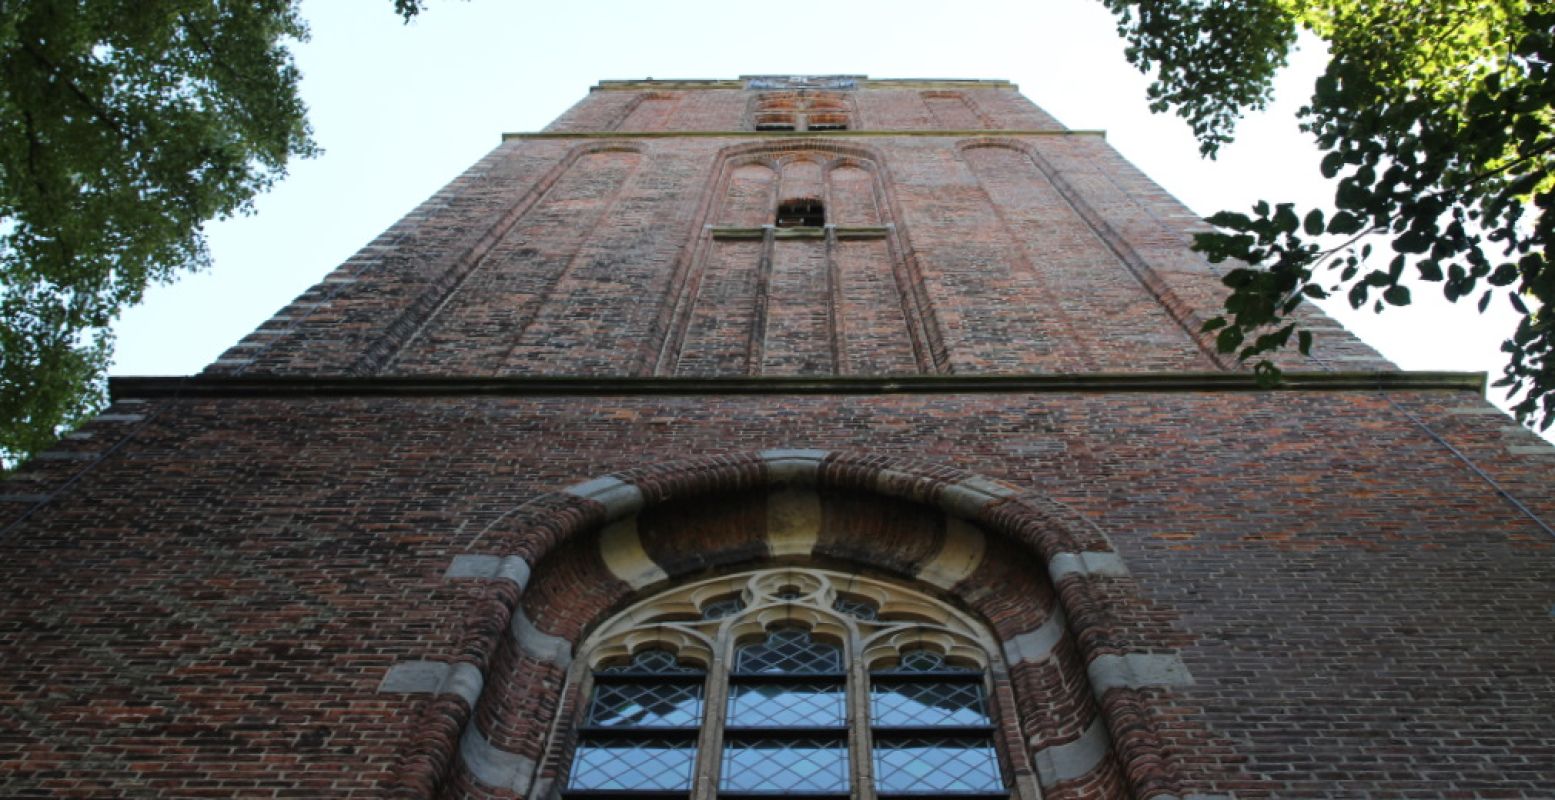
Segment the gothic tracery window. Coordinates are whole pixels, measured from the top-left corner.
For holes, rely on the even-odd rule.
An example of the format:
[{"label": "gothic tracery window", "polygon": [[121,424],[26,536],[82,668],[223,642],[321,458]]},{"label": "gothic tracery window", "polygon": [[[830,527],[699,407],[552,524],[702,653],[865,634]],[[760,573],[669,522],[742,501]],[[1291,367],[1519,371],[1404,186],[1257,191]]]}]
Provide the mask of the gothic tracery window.
[{"label": "gothic tracery window", "polygon": [[783,567],[706,580],[667,591],[617,614],[590,637],[572,677],[588,694],[564,795],[570,798],[625,795],[699,798],[790,795],[811,797],[966,798],[1011,796],[994,742],[996,710],[990,706],[985,673],[994,662],[989,637],[973,619],[922,594],[891,583],[826,570]]}]

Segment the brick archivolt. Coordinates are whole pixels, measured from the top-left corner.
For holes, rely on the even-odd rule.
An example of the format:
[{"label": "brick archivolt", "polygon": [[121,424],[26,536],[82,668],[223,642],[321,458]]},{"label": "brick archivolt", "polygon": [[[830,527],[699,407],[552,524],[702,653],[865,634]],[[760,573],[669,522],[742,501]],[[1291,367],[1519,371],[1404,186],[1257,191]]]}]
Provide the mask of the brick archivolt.
[{"label": "brick archivolt", "polygon": [[[1048,797],[1176,797],[1179,769],[1157,732],[1157,706],[1170,699],[1169,687],[1192,682],[1179,660],[1119,621],[1129,616],[1119,602],[1143,605],[1121,560],[1100,533],[1039,496],[953,469],[843,453],[807,450],[774,451],[661,465],[594,479],[528,502],[487,534],[490,541],[511,543],[508,554],[459,556],[447,576],[474,582],[475,601],[456,654],[427,654],[461,684],[424,680],[413,689],[385,680],[386,690],[431,692],[437,695],[425,713],[433,733],[417,741],[403,763],[399,796],[541,796],[565,771],[570,733],[582,709],[578,683],[565,675],[656,641],[707,658],[711,646],[693,625],[640,626],[640,599],[655,594],[690,611],[716,593],[727,594],[764,564],[800,576],[816,593],[843,580],[886,607],[911,608],[936,631],[941,646],[989,667],[993,701],[1020,720],[1004,746],[1022,795]],[[808,623],[841,639],[849,631],[836,616],[811,608]],[[864,651],[867,658],[887,658],[902,642],[885,633]],[[757,604],[742,624],[764,626],[778,610]],[[944,614],[947,607],[966,608],[967,617]],[[428,669],[421,661],[396,670]]]}]

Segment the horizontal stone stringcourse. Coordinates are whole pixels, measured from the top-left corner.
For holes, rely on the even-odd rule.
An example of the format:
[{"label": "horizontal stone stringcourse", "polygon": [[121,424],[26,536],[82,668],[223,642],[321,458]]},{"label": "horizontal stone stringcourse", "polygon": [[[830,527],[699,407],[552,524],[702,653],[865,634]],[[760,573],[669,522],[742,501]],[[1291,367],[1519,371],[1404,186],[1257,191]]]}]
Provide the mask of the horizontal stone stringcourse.
[{"label": "horizontal stone stringcourse", "polygon": [[969,129],[965,130],[848,130],[802,131],[605,131],[509,132],[502,134],[502,141],[557,139],[631,139],[728,137],[744,139],[785,138],[817,138],[930,137],[956,138],[974,136],[982,137],[995,133],[1003,137],[1033,136],[1054,137],[1081,136],[1106,137],[1104,130],[1011,130]]},{"label": "horizontal stone stringcourse", "polygon": [[731,377],[727,378],[530,376],[518,377],[295,377],[223,376],[123,377],[109,379],[111,398],[313,396],[588,395],[678,395],[891,394],[1103,392],[1359,391],[1402,390],[1484,391],[1486,373],[1433,371],[1323,372],[1287,371],[1279,385],[1263,388],[1252,374],[1211,372],[982,375],[911,375],[872,377]]}]

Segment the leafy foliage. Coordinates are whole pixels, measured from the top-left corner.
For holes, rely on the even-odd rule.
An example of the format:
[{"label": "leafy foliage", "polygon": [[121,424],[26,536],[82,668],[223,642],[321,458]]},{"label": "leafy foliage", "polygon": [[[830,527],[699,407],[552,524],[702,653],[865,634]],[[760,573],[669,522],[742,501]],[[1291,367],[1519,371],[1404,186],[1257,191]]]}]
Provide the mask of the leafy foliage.
[{"label": "leafy foliage", "polygon": [[[210,258],[200,228],[205,221],[246,211],[252,198],[282,176],[288,159],[315,153],[288,44],[307,37],[294,0],[0,0],[0,463],[17,460],[49,443],[58,431],[101,405],[112,340],[107,327],[122,309],[139,301],[148,285],[207,265]],[[408,20],[422,9],[420,0],[394,0],[395,11]]]},{"label": "leafy foliage", "polygon": [[[1207,323],[1221,350],[1251,361],[1289,344],[1293,333],[1303,353],[1311,346],[1311,335],[1285,319],[1304,299],[1343,294],[1355,308],[1409,305],[1409,281],[1440,283],[1448,300],[1475,299],[1481,311],[1499,294],[1525,315],[1503,348],[1510,356],[1499,384],[1521,398],[1515,408],[1521,419],[1550,427],[1555,417],[1555,218],[1545,214],[1555,200],[1555,7],[1525,0],[1293,0],[1254,6],[1256,13],[1221,30],[1191,36],[1193,25],[1222,24],[1221,2],[1127,3],[1107,0],[1118,14],[1137,66],[1158,69],[1156,97],[1191,122],[1207,154],[1229,139],[1236,116],[1266,99],[1269,82],[1298,28],[1305,27],[1328,41],[1331,60],[1300,120],[1323,150],[1322,173],[1335,181],[1333,209],[1297,210],[1292,204],[1260,202],[1248,213],[1222,212],[1209,218],[1221,231],[1199,236],[1196,246],[1215,262],[1233,258],[1251,264],[1228,272],[1225,313]],[[1226,56],[1228,32],[1249,24],[1267,27],[1245,43],[1255,52]],[[1147,26],[1130,16],[1146,6],[1172,23]],[[1253,67],[1232,80],[1216,73],[1235,67],[1241,57]],[[1256,362],[1260,375],[1277,376],[1278,370],[1265,358]],[[1179,37],[1173,45],[1157,40],[1167,34]]]}]

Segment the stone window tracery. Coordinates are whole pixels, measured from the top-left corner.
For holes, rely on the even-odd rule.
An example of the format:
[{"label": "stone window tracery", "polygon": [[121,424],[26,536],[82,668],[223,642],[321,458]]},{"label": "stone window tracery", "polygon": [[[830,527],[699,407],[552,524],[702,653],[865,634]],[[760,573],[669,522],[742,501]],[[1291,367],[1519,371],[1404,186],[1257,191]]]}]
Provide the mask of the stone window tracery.
[{"label": "stone window tracery", "polygon": [[999,710],[990,704],[986,673],[997,664],[991,638],[974,619],[923,594],[891,582],[820,569],[781,567],[705,580],[671,589],[615,615],[590,636],[570,677],[587,696],[564,793],[569,798],[624,795],[703,798],[799,794],[819,798],[967,798],[1012,796],[993,738]]}]

